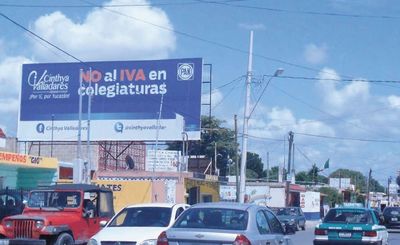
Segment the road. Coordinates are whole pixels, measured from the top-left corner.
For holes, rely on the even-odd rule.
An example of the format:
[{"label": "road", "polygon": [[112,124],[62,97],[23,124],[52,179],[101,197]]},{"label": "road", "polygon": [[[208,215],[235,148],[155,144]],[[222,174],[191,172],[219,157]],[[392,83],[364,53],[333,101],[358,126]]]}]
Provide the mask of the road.
[{"label": "road", "polygon": [[[309,225],[305,231],[300,231],[296,232],[296,234],[291,236],[293,244],[296,245],[311,245],[313,244],[313,240],[314,234],[313,235],[314,229],[314,228],[310,226]],[[389,230],[389,245],[399,245],[400,243],[400,229],[398,230]]]}]

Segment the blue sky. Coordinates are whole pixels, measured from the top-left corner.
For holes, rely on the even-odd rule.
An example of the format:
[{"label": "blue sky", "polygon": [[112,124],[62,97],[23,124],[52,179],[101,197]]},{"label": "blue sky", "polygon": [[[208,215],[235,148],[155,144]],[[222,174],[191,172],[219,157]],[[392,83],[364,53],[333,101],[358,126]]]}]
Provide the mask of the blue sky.
[{"label": "blue sky", "polygon": [[[295,164],[298,171],[310,168],[313,161],[321,166],[329,157],[331,166],[326,174],[340,167],[351,168],[366,173],[372,167],[374,177],[384,183],[388,176],[397,174],[399,145],[400,132],[398,125],[400,114],[400,83],[383,81],[400,81],[400,70],[398,66],[400,30],[400,4],[394,0],[280,0],[207,1],[185,0],[137,0],[89,1],[98,5],[111,4],[111,8],[82,7],[87,1],[2,0],[0,7],[0,12],[56,45],[84,61],[158,59],[200,57],[213,66],[213,87],[218,89],[213,90],[213,115],[226,121],[225,127],[233,127],[233,115],[238,114],[240,127],[243,120],[244,90],[245,86],[243,77],[247,71],[247,52],[249,44],[249,31],[254,30],[252,105],[259,97],[268,77],[262,80],[263,75],[272,75],[278,67],[285,70],[281,77],[273,78],[254,111],[250,120],[249,150],[256,152],[266,161],[266,153],[270,152],[271,166],[282,164],[285,158],[283,140],[291,130],[295,132]],[[15,136],[18,111],[18,99],[22,63],[74,61],[69,57],[34,38],[1,16],[0,21],[0,113],[7,116],[0,117],[0,125],[9,136]],[[140,6],[114,6],[135,4]],[[292,77],[312,78],[307,80]]]}]

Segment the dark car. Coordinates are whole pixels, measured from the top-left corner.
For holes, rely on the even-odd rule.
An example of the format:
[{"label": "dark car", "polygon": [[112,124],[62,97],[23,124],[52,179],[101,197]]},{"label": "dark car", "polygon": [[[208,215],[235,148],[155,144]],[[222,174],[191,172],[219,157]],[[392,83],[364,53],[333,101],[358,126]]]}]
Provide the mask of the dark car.
[{"label": "dark car", "polygon": [[391,228],[400,227],[400,207],[386,207],[383,212],[384,219],[384,223],[387,228]]},{"label": "dark car", "polygon": [[282,224],[292,226],[296,230],[301,230],[299,229],[305,230],[306,219],[300,207],[281,207],[279,208],[272,208],[278,218]]},{"label": "dark car", "polygon": [[25,204],[24,202],[26,202],[28,198],[28,193],[27,191],[8,189],[4,189],[0,190],[0,221],[5,217],[18,214],[21,214],[24,208]]}]

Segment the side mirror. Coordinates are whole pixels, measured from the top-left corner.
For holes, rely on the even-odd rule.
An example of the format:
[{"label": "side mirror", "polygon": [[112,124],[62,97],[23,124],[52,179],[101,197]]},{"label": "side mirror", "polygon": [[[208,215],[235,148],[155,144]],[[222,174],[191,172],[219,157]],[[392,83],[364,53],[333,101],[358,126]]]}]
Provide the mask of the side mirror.
[{"label": "side mirror", "polygon": [[103,220],[99,222],[100,227],[105,227],[107,225],[107,221]]},{"label": "side mirror", "polygon": [[284,223],[284,234],[287,235],[295,234],[296,231],[295,226],[289,223]]}]

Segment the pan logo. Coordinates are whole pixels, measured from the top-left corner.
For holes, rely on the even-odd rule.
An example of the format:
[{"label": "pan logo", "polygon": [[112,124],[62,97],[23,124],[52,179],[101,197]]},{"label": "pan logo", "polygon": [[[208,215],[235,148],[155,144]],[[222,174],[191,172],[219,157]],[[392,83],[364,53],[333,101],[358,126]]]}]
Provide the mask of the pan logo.
[{"label": "pan logo", "polygon": [[194,78],[194,64],[192,63],[178,63],[177,78],[180,81],[184,81],[193,80]]},{"label": "pan logo", "polygon": [[37,123],[36,130],[37,132],[43,134],[44,134],[45,126],[43,123],[39,123],[38,125]]},{"label": "pan logo", "polygon": [[114,129],[117,133],[122,133],[123,131],[124,126],[121,122],[117,122],[116,124],[115,122]]}]

